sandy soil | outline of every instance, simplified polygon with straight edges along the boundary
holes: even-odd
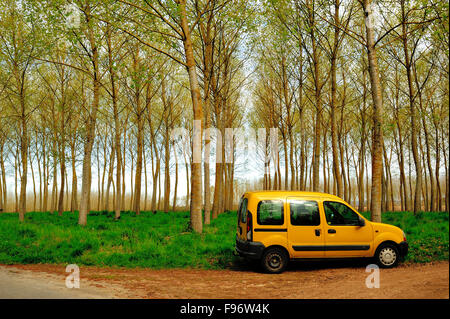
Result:
[[[215,298],[298,299],[308,298],[339,299],[355,298],[408,299],[449,298],[449,261],[424,264],[405,264],[393,269],[380,269],[380,288],[366,288],[366,278],[371,274],[366,271],[366,263],[345,262],[291,263],[287,271],[279,275],[264,274],[247,265],[242,265],[230,270],[208,270],[186,269],[160,270],[104,268],[80,266],[81,287],[91,287],[103,292],[103,298],[196,298],[200,299]],[[0,270],[14,271],[16,275],[24,273],[33,274],[33,280],[45,282],[54,281],[64,285],[66,276],[65,265],[6,265],[0,266]],[[0,280],[0,294],[2,284]]]

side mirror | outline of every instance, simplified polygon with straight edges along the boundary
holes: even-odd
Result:
[[[363,218],[359,217],[358,222],[358,226],[365,226],[365,220]]]

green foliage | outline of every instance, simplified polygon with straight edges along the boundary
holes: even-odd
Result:
[[[204,227],[204,232],[200,234],[189,232],[189,212],[155,213],[142,211],[139,217],[133,212],[122,212],[120,221],[115,220],[112,212],[90,212],[88,219],[88,224],[85,228],[77,225],[77,213],[65,212],[61,218],[56,214],[34,212],[26,214],[25,223],[20,223],[16,214],[8,213],[0,214],[0,264],[53,263],[74,263],[82,265],[159,268],[194,268],[217,269],[230,267],[238,258],[233,256],[236,225],[236,212],[223,213],[209,225]],[[426,262],[434,260],[448,260],[449,238],[449,227],[448,213],[420,213],[415,216],[409,212],[389,212],[382,215],[383,222],[399,226],[405,231],[410,247],[407,262]],[[367,218],[370,213],[363,213]]]
[[[382,222],[400,227],[405,233],[409,244],[409,251],[405,261],[408,262],[427,262],[439,260],[449,260],[449,216],[448,212],[420,212],[415,215],[411,212],[387,212],[382,214]],[[370,212],[362,213],[366,218],[370,219]]]

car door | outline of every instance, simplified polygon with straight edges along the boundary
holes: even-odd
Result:
[[[306,199],[303,198],[287,197],[288,207],[288,244],[291,255],[295,258],[320,258],[324,257],[324,239],[318,202],[314,200]]]
[[[364,226],[358,226],[360,215],[344,203],[335,201],[323,201],[323,207],[326,223],[324,223],[325,253],[325,257],[368,257],[371,255],[373,242],[373,233],[371,224],[366,222]]]

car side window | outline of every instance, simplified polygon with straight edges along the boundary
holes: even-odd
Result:
[[[257,223],[260,225],[284,225],[284,216],[283,201],[279,200],[263,200],[258,203],[257,214]]]
[[[329,201],[323,202],[324,210],[328,226],[329,225],[349,225],[347,226],[354,225],[352,226],[358,225],[359,217],[355,212],[346,205],[342,203]]]
[[[290,210],[290,216],[291,224],[297,226],[315,226],[320,225],[320,221],[319,208],[317,202],[313,201],[299,200],[290,200],[289,204]]]
[[[244,223],[246,222],[247,218],[247,210],[248,202],[247,198],[244,198],[241,204],[240,209],[240,213],[239,213],[241,218],[241,222]]]

